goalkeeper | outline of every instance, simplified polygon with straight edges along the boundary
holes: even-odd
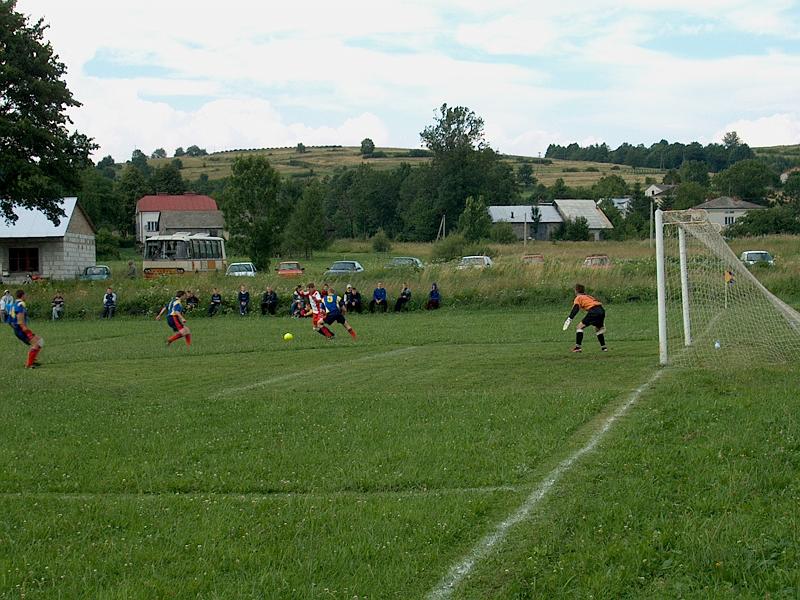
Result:
[[[572,309],[563,326],[564,332],[568,329],[572,321],[581,309],[586,311],[586,315],[578,324],[576,328],[576,342],[571,352],[577,353],[582,352],[582,344],[584,333],[584,328],[588,326],[595,326],[597,338],[603,352],[608,352],[604,337],[605,329],[604,325],[605,311],[601,303],[596,299],[585,293],[585,287],[580,284],[576,284],[574,289],[576,294]]]

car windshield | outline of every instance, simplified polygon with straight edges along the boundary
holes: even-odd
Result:
[[[391,260],[390,264],[397,266],[405,266],[413,264],[413,260],[409,258],[395,258]]]
[[[105,273],[105,269],[101,267],[88,267],[86,273],[89,275],[98,275],[103,274]]]
[[[483,265],[484,261],[483,257],[466,257],[462,259],[462,264],[469,265]]]
[[[330,270],[346,270],[350,271],[355,269],[355,264],[351,262],[337,261],[331,266]]]
[[[773,259],[770,254],[766,252],[748,252],[748,260],[768,262]]]
[[[279,270],[295,270],[299,269],[299,264],[297,263],[283,263],[279,265]]]

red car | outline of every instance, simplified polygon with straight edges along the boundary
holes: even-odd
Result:
[[[304,269],[299,262],[293,261],[286,261],[284,262],[280,262],[276,270],[279,277],[292,278],[302,276]]]

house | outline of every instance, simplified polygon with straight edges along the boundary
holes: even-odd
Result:
[[[623,218],[627,217],[628,212],[631,210],[632,202],[632,198],[628,197],[624,197],[622,198],[608,198],[600,200],[597,203],[598,208],[600,208],[600,203],[604,201],[610,202],[620,213]]]
[[[661,206],[664,199],[672,194],[677,186],[678,185],[666,184],[652,184],[645,191],[645,196],[648,198],[653,200],[657,206]]]
[[[57,280],[69,279],[80,275],[86,267],[96,263],[95,228],[75,197],[61,199],[61,205],[65,214],[57,226],[39,211],[16,207],[17,221],[9,224],[0,218],[0,272],[3,278],[22,280],[27,274]]]
[[[526,230],[528,239],[549,240],[554,232],[564,220],[553,205],[519,205],[517,206],[489,206],[488,209],[493,223],[504,222],[510,223],[519,240],[524,239]]]
[[[168,235],[179,232],[208,234],[214,236],[224,236],[224,217],[213,198],[208,196],[190,193],[179,195],[158,194],[143,196],[136,204],[136,230],[137,242],[143,243],[147,238],[156,235]]]
[[[704,210],[708,215],[708,220],[712,223],[718,224],[723,229],[735,223],[737,219],[743,216],[752,210],[759,210],[766,209],[767,207],[730,197],[720,197],[705,202],[692,208],[691,210]]]
[[[574,220],[580,217],[585,218],[588,224],[590,233],[595,241],[600,240],[604,231],[613,229],[613,226],[606,216],[597,206],[594,200],[590,199],[555,199],[554,203],[559,213],[565,222],[567,219]]]

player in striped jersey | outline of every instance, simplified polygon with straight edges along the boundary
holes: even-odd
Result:
[[[167,324],[175,333],[167,339],[167,345],[183,337],[188,348],[191,344],[191,333],[186,325],[186,321],[183,315],[184,311],[183,300],[186,294],[183,290],[177,292],[175,298],[167,305]]]
[[[312,329],[329,339],[334,336],[333,332],[328,328],[324,322],[325,313],[323,299],[319,291],[317,291],[314,283],[308,283],[306,295],[310,306],[312,317]]]
[[[11,306],[7,319],[17,338],[30,347],[25,367],[28,368],[35,368],[40,366],[36,359],[44,344],[42,338],[33,333],[28,327],[28,314],[25,302],[25,294],[24,290],[18,290],[15,295],[16,299]]]
[[[605,341],[605,329],[604,325],[605,311],[600,301],[585,293],[585,287],[580,284],[576,284],[574,289],[576,294],[572,309],[563,326],[564,332],[568,329],[572,321],[581,309],[587,312],[576,328],[576,342],[571,351],[577,353],[582,351],[582,344],[584,333],[584,328],[588,326],[594,326],[596,330],[596,334],[603,353],[608,351]]]

